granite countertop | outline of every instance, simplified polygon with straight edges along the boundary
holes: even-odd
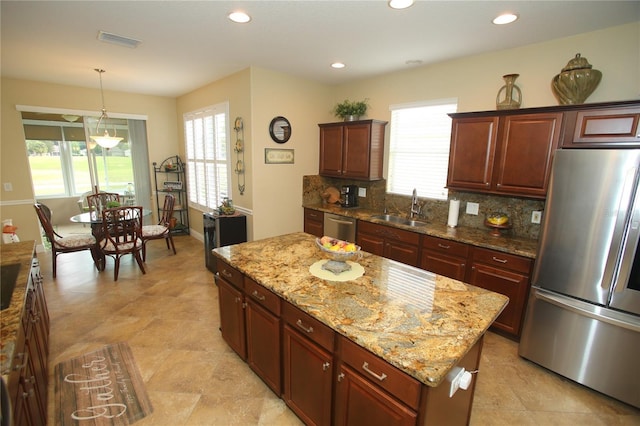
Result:
[[[372,216],[381,215],[379,211],[357,208],[346,209],[337,205],[325,204],[310,204],[302,206],[305,208],[352,217],[357,219],[399,228],[422,234],[460,242],[530,258],[535,260],[537,249],[538,241],[530,239],[505,235],[498,237],[490,235],[488,229],[481,229],[465,227],[448,228],[445,223],[428,223],[424,226],[409,226],[388,222],[378,219],[373,219]]]
[[[315,237],[305,233],[294,233],[286,235],[213,249],[214,254],[276,294],[306,312],[344,336],[429,386],[437,386],[482,336],[508,303],[505,296],[371,254],[365,252],[357,261],[364,269],[364,275],[354,280],[342,282],[324,280],[311,274],[308,268],[324,256],[315,243]]]
[[[0,267],[11,264],[20,263],[21,266],[10,305],[7,309],[0,311],[0,371],[2,375],[9,374],[22,317],[28,281],[31,269],[33,256],[35,251],[35,241],[25,241],[14,243],[0,245]]]

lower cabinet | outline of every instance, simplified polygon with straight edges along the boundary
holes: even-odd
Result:
[[[365,221],[358,221],[357,232],[357,244],[365,251],[413,266],[418,266],[419,262],[419,254],[420,234],[413,232],[402,230],[391,226],[381,225]]]
[[[283,369],[284,381],[283,398],[287,405],[308,425],[330,425],[332,415],[333,373],[334,369],[333,360],[334,331],[288,303],[284,303],[283,310],[284,325],[283,330]]]
[[[42,276],[40,275],[37,261],[34,257],[34,262],[26,289],[25,306],[12,362],[12,369],[8,379],[9,394],[12,401],[13,424],[17,426],[28,425],[45,425],[47,421],[48,379],[48,363],[49,317],[44,293]]]
[[[421,387],[419,382],[365,350],[346,339],[341,337],[338,354],[341,361],[338,367],[335,404],[335,425],[367,425],[374,426],[399,425],[404,426],[415,425],[418,415]]]
[[[468,260],[469,246],[466,244],[430,236],[424,235],[422,242],[422,248],[420,266],[423,269],[461,281],[465,280],[467,266]]]
[[[493,324],[492,327],[508,333],[519,338],[526,307],[527,299],[530,286],[530,274],[534,263],[531,259],[482,248],[474,247],[472,251],[472,257],[471,266],[468,272],[468,283],[505,295],[509,298],[509,303]]]
[[[316,210],[305,208],[304,211],[304,232],[314,235],[320,239],[324,234],[324,213]]]

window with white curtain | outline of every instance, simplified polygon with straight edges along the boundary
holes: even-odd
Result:
[[[451,130],[451,119],[447,114],[457,111],[457,99],[444,99],[435,101],[396,105],[390,107],[391,114],[389,160],[387,186],[387,192],[402,195],[411,195],[414,187],[420,197],[446,200],[448,193],[446,187]]]
[[[189,206],[205,211],[210,211],[218,207],[225,197],[229,197],[231,180],[230,175],[230,152],[228,110],[228,103],[222,103],[184,114],[184,119],[186,154],[187,182],[189,202]]]

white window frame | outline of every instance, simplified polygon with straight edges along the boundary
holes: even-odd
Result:
[[[387,183],[387,192],[400,195],[412,195],[413,188],[417,190],[418,196],[440,200],[447,200],[448,192],[446,186],[451,130],[451,119],[447,114],[457,111],[457,98],[444,99],[392,105],[390,107],[391,117],[389,155]]]
[[[230,137],[229,108],[228,101],[190,112],[183,114],[185,146],[185,160],[187,175],[188,205],[193,208],[205,212],[216,209],[222,202],[223,198],[231,196],[231,160]]]

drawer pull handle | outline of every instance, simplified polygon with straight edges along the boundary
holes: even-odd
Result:
[[[225,269],[224,268],[221,272],[223,273],[221,274],[228,278],[232,278],[233,276],[233,274],[229,272]]]
[[[362,368],[368,373],[380,381],[382,381],[386,379],[387,375],[384,373],[383,373],[380,375],[377,374],[371,370],[370,370],[367,362],[364,362]]]
[[[305,327],[301,319],[298,319],[296,323],[297,326],[303,330],[308,333],[312,333],[313,331],[313,326]]]
[[[452,246],[441,244],[442,243],[438,243],[438,247],[445,249],[450,249],[451,247]]]
[[[254,290],[252,294],[252,296],[258,300],[263,301],[265,300],[265,296],[260,294],[259,294],[257,290]]]
[[[323,371],[325,371],[330,367],[330,363],[328,362],[324,362],[322,366]]]
[[[505,259],[496,258],[498,257],[493,256],[492,259],[497,262],[505,264],[509,261]]]

